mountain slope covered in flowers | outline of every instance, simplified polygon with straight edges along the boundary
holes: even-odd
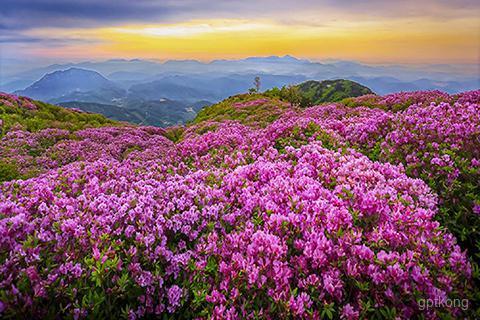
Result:
[[[0,142],[2,160],[21,172],[34,168],[28,179],[5,181],[0,188],[0,313],[7,317],[79,318],[142,317],[238,319],[255,318],[370,319],[475,317],[477,293],[480,214],[480,90],[452,96],[439,92],[400,93],[383,97],[369,95],[305,109],[259,94],[237,96],[202,110],[192,125],[165,129],[147,127],[113,126],[75,130],[50,129],[32,130],[24,125],[6,127]],[[469,300],[468,306],[447,304],[450,299]],[[437,301],[436,308],[425,308],[425,300]],[[1,97],[0,104],[7,111],[9,98]]]

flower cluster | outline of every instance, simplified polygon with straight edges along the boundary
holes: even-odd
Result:
[[[55,129],[44,129],[34,133],[21,130],[14,130],[7,133],[0,142],[0,155],[4,163],[15,164],[20,174],[26,177],[32,176],[76,161],[94,161],[100,159],[110,159],[121,160],[128,157],[133,157],[138,151],[147,149],[151,152],[162,152],[162,148],[172,145],[170,141],[162,136],[163,129],[147,127],[138,128],[126,127],[107,127],[98,129],[91,128],[71,133],[67,130]]]
[[[37,110],[36,106],[30,98],[26,97],[21,97],[17,96],[17,95],[4,93],[0,92],[0,104],[2,104],[6,106],[11,108],[15,107],[24,108],[30,110]]]
[[[449,103],[453,102],[456,98],[455,96],[451,96],[443,92],[437,90],[435,91],[425,91],[403,92],[390,94],[385,96],[369,95],[365,95],[360,97],[348,99],[344,102],[350,106],[366,106],[376,108],[380,108],[385,110],[394,111],[404,110],[413,104],[425,104],[445,102]]]
[[[253,100],[246,102],[238,102],[233,105],[234,107],[238,108],[242,108],[253,107],[261,105],[266,103],[269,102],[269,99],[264,98],[262,99]]]

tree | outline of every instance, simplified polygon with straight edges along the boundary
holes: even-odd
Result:
[[[254,79],[254,84],[256,92],[259,92],[260,90],[261,85],[261,81],[259,76],[256,76]]]
[[[302,96],[297,86],[295,86],[291,85],[287,87],[283,86],[280,92],[281,98],[282,99],[287,101],[291,103],[291,107],[300,105],[300,104],[302,100]]]

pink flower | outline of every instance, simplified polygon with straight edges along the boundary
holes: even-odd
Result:
[[[350,304],[346,304],[342,309],[341,316],[342,319],[354,320],[359,319],[359,312],[354,309]]]
[[[174,285],[168,289],[168,295],[167,293],[169,305],[167,309],[170,313],[173,313],[180,304],[181,299],[182,295],[182,289],[176,285]]]

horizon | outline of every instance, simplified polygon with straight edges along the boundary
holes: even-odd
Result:
[[[60,67],[56,70],[66,70],[70,68],[74,68],[89,69],[78,65],[89,63],[98,64],[112,62],[150,62],[158,64],[164,64],[168,62],[197,62],[204,65],[208,65],[217,62],[225,61],[230,62],[238,62],[250,59],[266,59],[270,58],[289,59],[310,63],[317,63],[326,65],[330,64],[347,63],[351,63],[359,65],[377,67],[403,67],[408,69],[412,69],[424,67],[433,72],[435,67],[458,67],[461,72],[466,76],[471,75],[476,78],[480,78],[477,73],[480,71],[480,64],[476,63],[459,63],[455,64],[447,63],[390,63],[386,62],[370,63],[357,60],[326,58],[328,59],[313,59],[296,56],[289,54],[283,55],[266,55],[248,56],[236,58],[212,59],[206,60],[191,58],[180,59],[170,58],[163,59],[147,58],[128,58],[116,57],[92,59],[77,59],[57,61],[44,61],[27,63],[32,61],[16,60],[11,60],[6,64],[4,60],[0,59],[0,71],[4,70],[3,75],[16,75],[26,71],[52,67]],[[20,71],[12,72],[5,71],[5,66],[14,69],[20,68]],[[2,72],[0,72],[0,82],[6,79],[2,79]],[[466,70],[461,68],[466,66]]]
[[[458,92],[463,88],[469,90],[477,88],[480,83],[479,64],[385,64],[371,64],[353,60],[324,59],[320,60],[306,59],[289,55],[280,56],[270,55],[266,56],[251,56],[240,59],[219,59],[204,61],[193,59],[147,59],[137,58],[133,59],[115,58],[59,62],[31,65],[21,61],[19,65],[0,65],[0,91],[13,92],[25,90],[50,74],[74,68],[98,73],[117,86],[127,89],[136,84],[144,84],[164,78],[168,82],[168,77],[174,75],[185,77],[185,86],[196,85],[189,76],[217,79],[231,76],[244,84],[237,90],[246,90],[245,76],[265,76],[270,79],[276,79],[274,83],[270,82],[267,89],[273,86],[282,86],[308,80],[324,80],[345,79],[357,82],[383,94],[399,91],[426,90],[442,90],[450,93]]]

